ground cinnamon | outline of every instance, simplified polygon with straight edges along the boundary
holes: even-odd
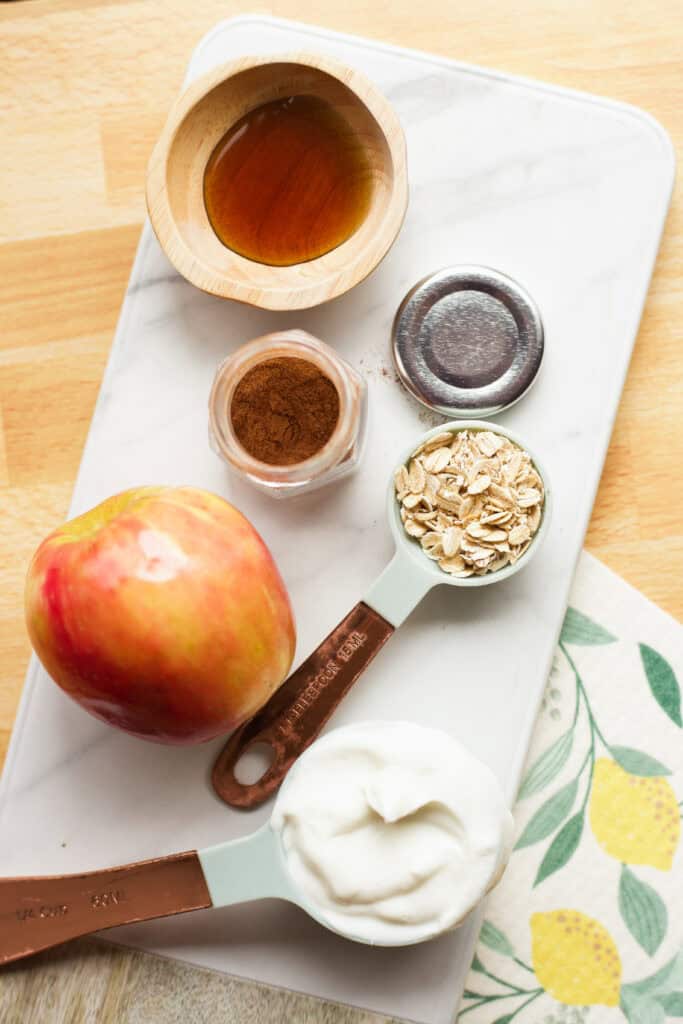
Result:
[[[250,455],[262,462],[280,466],[296,464],[312,456],[324,446],[334,432],[339,416],[339,396],[335,385],[317,365],[304,359],[286,356],[266,360],[249,369],[235,389],[230,408],[232,426],[238,440]]]

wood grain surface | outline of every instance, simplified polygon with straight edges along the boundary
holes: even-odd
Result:
[[[30,556],[41,537],[64,519],[143,218],[145,165],[196,42],[216,21],[245,11],[235,0],[105,2],[101,0],[25,0],[0,5],[0,374],[0,763],[5,752],[30,653],[22,613],[23,579]],[[602,94],[641,106],[659,119],[683,153],[683,97],[681,93],[680,0],[578,0],[565,4],[536,0],[483,0],[471,5],[443,0],[314,0],[256,0],[248,9],[288,17]],[[596,555],[674,616],[683,614],[683,486],[681,482],[683,327],[683,210],[679,180],[586,543]],[[207,1021],[367,1024],[376,1018],[218,977],[139,954],[108,949],[90,941],[0,976],[0,1019],[4,1024]]]

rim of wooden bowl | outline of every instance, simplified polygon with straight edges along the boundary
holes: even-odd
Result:
[[[395,241],[404,220],[408,201],[408,188],[405,137],[399,119],[389,102],[363,74],[331,58],[302,52],[290,52],[276,55],[246,56],[223,64],[192,82],[175,101],[149,161],[146,182],[147,209],[155,233],[167,257],[183,277],[205,292],[271,310],[289,310],[310,308],[344,294],[363,280],[375,269]],[[359,244],[361,229],[339,246],[317,259],[287,267],[259,265],[259,275],[271,278],[269,283],[249,283],[249,268],[255,267],[253,262],[228,249],[236,274],[217,273],[187,243],[174,218],[167,187],[167,165],[178,131],[192,111],[212,90],[242,72],[269,65],[292,64],[314,69],[332,77],[346,87],[367,110],[379,126],[392,162],[392,181],[388,200],[382,214],[379,229]],[[298,268],[306,268],[300,281],[292,282],[292,272]]]

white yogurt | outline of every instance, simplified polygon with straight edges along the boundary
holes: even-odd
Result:
[[[510,852],[512,818],[497,780],[490,769],[444,732],[405,722],[369,722],[333,730],[308,749],[292,769],[275,805],[270,825],[281,834],[288,872],[320,918],[337,930],[367,943],[390,945],[409,944],[427,939],[458,924],[500,877]]]

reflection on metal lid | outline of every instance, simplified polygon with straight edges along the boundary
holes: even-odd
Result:
[[[524,395],[535,379],[542,359],[544,344],[543,327],[539,311],[530,295],[512,279],[490,268],[478,266],[459,266],[444,269],[424,279],[409,291],[398,310],[393,326],[393,351],[398,372],[406,388],[424,405],[445,415],[467,417],[492,415],[511,405]]]

